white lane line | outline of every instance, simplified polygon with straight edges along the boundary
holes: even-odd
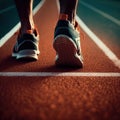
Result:
[[[11,5],[13,6],[10,6],[7,8],[0,10],[0,14],[4,14],[3,13],[8,11],[16,7],[14,6],[16,5]]]
[[[76,19],[80,26],[87,34],[91,39],[91,41],[92,39],[95,43],[104,53],[114,64],[114,65],[120,69],[120,61],[116,55],[101,41],[103,40],[101,40],[89,29],[81,19],[77,16],[76,15]],[[56,1],[58,9],[59,12],[60,9],[58,1]]]
[[[46,77],[48,76],[59,77],[57,76],[70,77],[68,76],[73,77],[71,76],[80,77],[120,77],[120,73],[108,72],[104,73],[100,72],[0,72],[0,76],[2,76],[6,77],[4,76],[9,77],[20,77],[18,76],[23,77]]]
[[[46,0],[41,0],[39,4],[34,8],[33,13],[35,15],[43,5],[44,4]]]
[[[20,27],[20,22],[18,23],[6,34],[0,39],[0,47],[1,47],[11,38]]]
[[[94,7],[93,6],[86,3],[82,1],[80,1],[80,3],[88,8],[101,15],[108,19],[119,26],[120,26],[120,20],[119,20],[108,14]]]
[[[101,41],[103,40],[101,40],[89,29],[81,19],[77,16],[76,15],[76,20],[77,20],[80,26],[86,33],[91,39],[93,42],[94,40],[94,42],[103,52],[114,64],[114,65],[120,69],[120,59],[118,59],[118,58],[105,44]]]
[[[0,47],[2,47],[14,34],[20,27],[20,22],[18,23],[5,35],[0,39]],[[45,1],[46,0],[42,0],[34,9],[33,12],[34,16],[43,5]]]

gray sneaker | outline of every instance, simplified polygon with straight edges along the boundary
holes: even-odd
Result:
[[[54,39],[53,46],[56,52],[56,57],[55,64],[58,66],[62,66],[77,67],[82,68],[83,66],[83,59],[81,51],[80,42],[80,34],[77,30],[76,28],[78,27],[77,21],[75,26],[68,21],[66,20],[59,20],[56,26],[54,34]]]
[[[19,59],[34,60],[38,60],[38,54],[40,53],[39,48],[39,35],[37,31],[38,30],[28,30],[27,32],[22,35],[18,35],[17,41],[13,49],[12,57],[16,57],[14,58]]]

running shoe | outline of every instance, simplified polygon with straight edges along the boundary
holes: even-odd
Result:
[[[56,57],[55,64],[58,66],[62,66],[77,67],[82,68],[83,66],[83,59],[81,51],[80,42],[80,31],[79,33],[77,29],[78,25],[76,21],[75,25],[71,24],[68,20],[59,20],[56,26],[54,34],[54,39],[53,46],[56,52]]]
[[[26,33],[25,33],[22,35],[19,34],[17,40],[17,41],[13,49],[12,57],[16,57],[14,58],[19,59],[34,60],[38,60],[38,54],[40,53],[39,48],[39,35],[36,29],[34,30],[27,30]]]

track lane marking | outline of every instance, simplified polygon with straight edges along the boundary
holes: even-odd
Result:
[[[102,16],[103,16],[111,21],[119,26],[120,26],[120,20],[119,20],[112,16],[94,7],[93,6],[82,1],[80,1],[80,3],[88,8],[101,15]]]
[[[69,76],[72,77],[72,76],[75,77],[73,76],[78,77],[120,77],[120,73],[114,72],[103,72],[105,73],[101,72],[0,72],[0,76],[9,77],[20,77],[18,76],[23,77],[45,77],[49,76],[60,77],[58,76],[69,77]]]
[[[0,10],[0,14],[4,14],[3,13],[8,11],[16,7],[14,6],[16,5],[11,5],[13,6],[10,6],[4,9]]]
[[[21,76],[22,78],[22,76],[26,77],[24,76],[29,77],[33,77],[31,76],[35,77],[36,75],[36,77],[39,76],[43,77],[50,76],[74,76],[78,77],[76,76],[81,77],[120,77],[120,73],[118,72],[0,72],[0,76],[4,76],[13,77]]]
[[[116,67],[120,69],[120,60],[107,46],[103,43],[101,39],[96,36],[90,29],[90,27],[89,29],[87,25],[85,25],[85,23],[77,16],[76,15],[76,19],[80,26],[91,39],[100,49],[101,50],[102,50],[105,55],[113,62]]]
[[[1,47],[11,38],[20,27],[20,22],[18,23],[5,35],[0,39],[0,47]],[[34,16],[43,5],[45,1],[46,0],[44,0],[40,1],[40,2],[33,10],[33,11]]]
[[[89,29],[87,25],[85,25],[85,23],[81,20],[79,16],[77,14],[76,19],[77,21],[80,26],[91,39],[103,52],[114,64],[116,67],[120,69],[120,61],[116,55],[101,41],[103,40],[101,40]],[[59,12],[60,9],[58,1],[56,1],[58,10]]]

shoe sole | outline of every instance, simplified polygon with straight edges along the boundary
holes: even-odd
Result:
[[[57,37],[56,37],[54,41],[53,46],[57,53],[57,55],[55,63],[57,66],[62,66],[77,67],[81,68],[83,67],[83,63],[82,58],[81,56],[77,54],[77,48],[75,44],[72,39],[68,37],[63,35],[63,36],[61,35]]]
[[[38,56],[40,52],[35,50],[21,50],[23,51],[19,51],[19,52],[15,54],[14,52],[12,55],[12,57],[15,57],[18,61],[19,59],[22,60],[20,59],[30,61],[38,60]]]

